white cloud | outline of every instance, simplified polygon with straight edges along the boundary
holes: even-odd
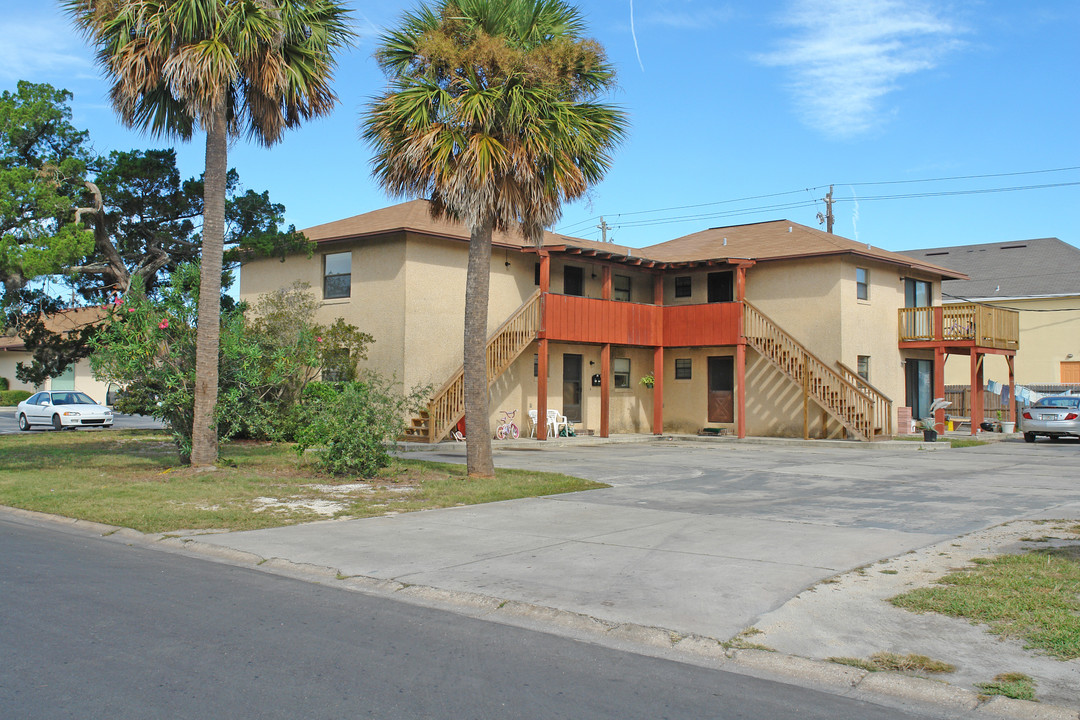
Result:
[[[5,38],[0,45],[0,80],[6,84],[22,79],[40,81],[60,76],[75,77],[94,77],[94,72],[89,53],[79,36],[58,16],[43,16],[36,21],[20,20],[0,21],[0,37]]]
[[[959,45],[957,37],[962,31],[958,26],[918,0],[794,0],[791,12],[782,22],[796,31],[791,37],[780,41],[778,50],[757,57],[763,64],[789,68],[793,76],[791,87],[804,122],[828,135],[846,137],[862,134],[878,125],[883,117],[882,98],[899,87],[899,80],[904,76],[936,67],[943,55]]]

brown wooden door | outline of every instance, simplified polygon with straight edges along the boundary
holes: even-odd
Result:
[[[1080,383],[1080,361],[1061,361],[1060,368],[1061,383]]]
[[[708,422],[713,423],[735,423],[734,408],[734,358],[730,356],[708,357]]]
[[[562,412],[571,422],[582,423],[582,354],[563,354],[563,405]]]

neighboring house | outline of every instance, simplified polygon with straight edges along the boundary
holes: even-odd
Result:
[[[99,402],[105,402],[109,385],[93,378],[88,358],[81,360],[71,366],[61,375],[46,381],[40,388],[19,381],[15,374],[18,363],[30,364],[34,355],[26,349],[22,340],[11,330],[0,335],[0,376],[8,380],[10,389],[34,392],[40,390],[78,390],[86,393]],[[50,316],[46,320],[46,328],[53,332],[71,332],[98,322],[107,314],[100,306],[67,310]]]
[[[906,255],[958,271],[970,278],[946,280],[942,285],[943,303],[949,307],[973,304],[1012,309],[1019,312],[1019,334],[1023,349],[1016,354],[1015,369],[1016,382],[1022,385],[1039,384],[1080,383],[1080,249],[1055,238],[1043,238],[1023,241],[944,247],[905,251]],[[946,382],[950,384],[968,384],[967,368],[961,363],[946,364]],[[1008,368],[1000,358],[989,360],[986,378],[1004,383],[1007,379]]]
[[[492,420],[501,409],[517,409],[522,420],[534,409],[542,419],[550,407],[570,417],[579,432],[612,433],[697,432],[704,428],[750,435],[874,438],[895,433],[898,406],[914,406],[915,416],[923,415],[943,377],[933,369],[943,350],[981,354],[984,348],[967,336],[934,337],[934,301],[940,298],[940,280],[965,277],[950,270],[785,220],[713,229],[638,250],[546,232],[541,248],[528,245],[519,237],[496,233],[491,263],[489,367]],[[323,302],[321,322],[340,316],[375,336],[365,365],[396,377],[404,387],[430,383],[434,390],[426,417],[413,421],[418,438],[442,439],[463,413],[460,378],[468,233],[461,225],[432,221],[425,201],[413,201],[304,230],[317,246],[315,255],[251,261],[241,270],[240,299],[249,300],[298,280],[308,282]],[[929,330],[929,337],[903,338],[898,330],[906,322]]]

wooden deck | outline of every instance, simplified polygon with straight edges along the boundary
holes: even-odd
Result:
[[[942,346],[988,348],[1005,351],[1017,351],[1019,344],[1019,315],[1017,311],[983,305],[969,304],[960,304],[934,307],[902,308],[898,310],[898,335],[901,345],[907,347],[931,347]]]

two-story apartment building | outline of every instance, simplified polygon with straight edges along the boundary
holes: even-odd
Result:
[[[895,433],[898,406],[911,406],[920,417],[942,383],[944,349],[982,356],[973,317],[970,336],[942,334],[942,321],[934,315],[942,280],[965,277],[951,270],[782,220],[713,229],[639,249],[546,233],[541,248],[524,243],[520,237],[496,234],[491,264],[489,371],[493,420],[501,409],[536,410],[540,418],[555,408],[582,429],[600,434],[694,432],[709,427],[744,435],[875,438]],[[425,201],[413,201],[304,230],[317,245],[315,256],[252,261],[241,270],[240,296],[247,300],[298,280],[308,282],[323,301],[324,321],[340,316],[376,337],[366,365],[397,378],[406,387],[429,383],[434,389],[426,417],[415,420],[415,436],[432,441],[444,437],[462,414],[460,375],[468,233],[461,225],[432,221]]]

